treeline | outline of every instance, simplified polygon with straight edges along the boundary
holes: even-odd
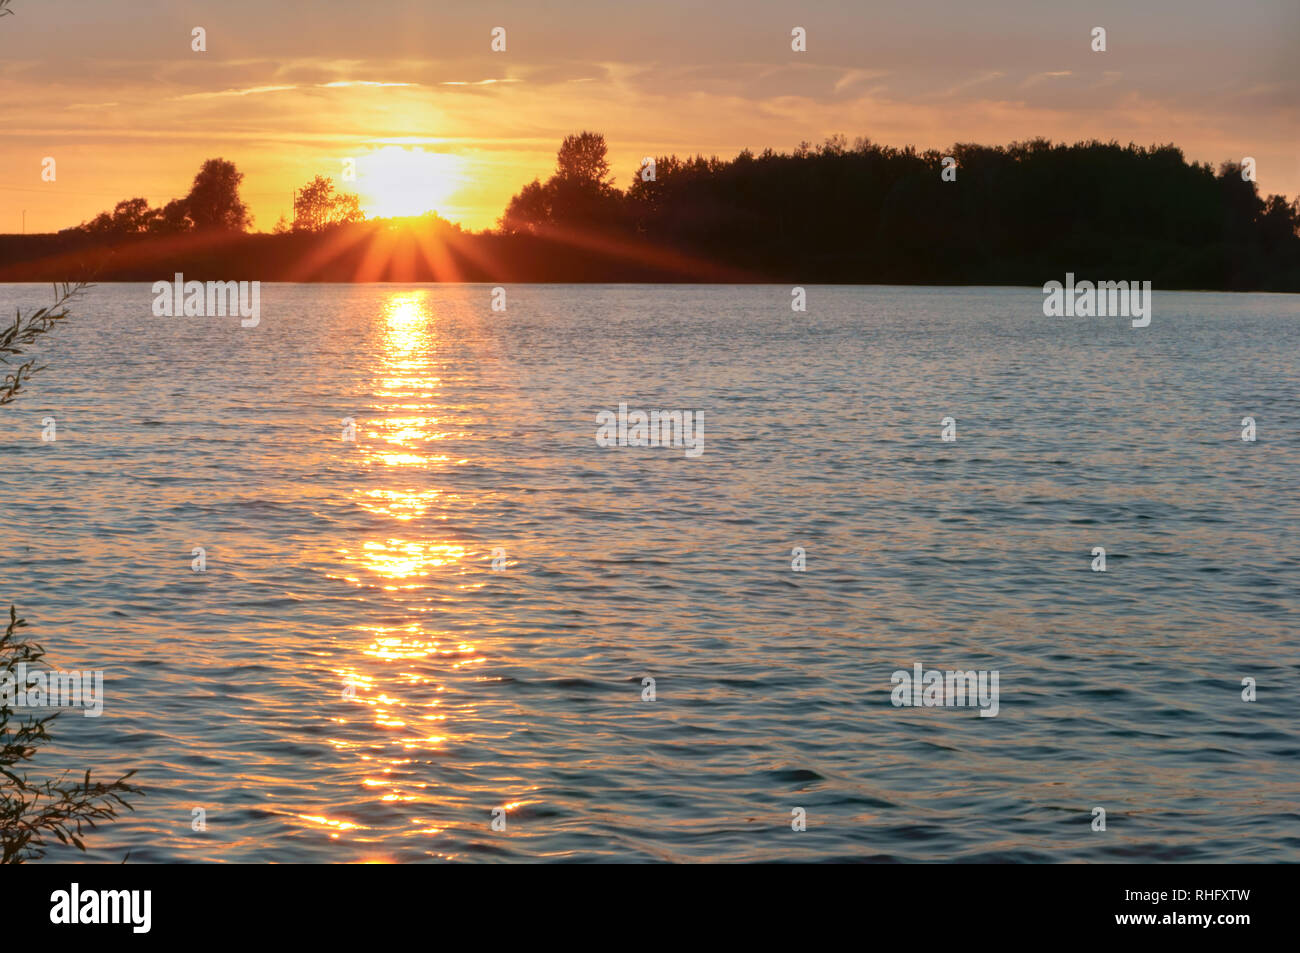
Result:
[[[81,234],[110,239],[146,235],[179,235],[194,232],[242,233],[252,228],[252,217],[239,192],[244,176],[231,161],[218,158],[205,161],[194,179],[190,192],[157,208],[151,207],[143,197],[119,201],[113,209],[60,234]],[[337,191],[329,178],[318,175],[294,193],[294,217],[292,224],[281,217],[274,230],[277,235],[292,231],[321,231],[336,225],[357,223],[364,219],[357,195]]]
[[[510,233],[586,232],[628,237],[785,281],[1036,284],[1067,272],[1112,279],[1150,279],[1156,287],[1300,291],[1300,204],[1275,195],[1262,199],[1255,184],[1234,161],[1219,167],[1188,162],[1174,145],[1147,147],[1095,141],[1066,145],[1040,139],[999,148],[961,143],[944,152],[893,148],[834,136],[818,148],[804,143],[792,154],[744,151],[734,159],[662,156],[636,170],[625,192],[613,188],[600,135],[587,133],[565,139],[553,177],[533,182],[513,198],[500,225]]]
[[[245,176],[236,169],[233,162],[218,158],[205,161],[195,178],[189,193],[158,208],[150,207],[145,198],[133,198],[118,202],[112,211],[102,213],[91,220],[65,232],[76,232],[107,238],[135,235],[176,235],[194,231],[225,231],[242,232],[251,227],[252,220],[247,207],[239,198],[239,186]]]
[[[205,162],[188,196],[155,210],[136,198],[78,228],[47,236],[0,236],[0,280],[156,280],[178,270],[198,280],[369,281],[739,281],[1041,285],[1068,272],[1098,280],[1150,280],[1157,289],[1300,291],[1300,202],[1261,194],[1237,163],[1190,164],[1174,145],[1147,147],[1093,141],[1066,146],[1041,139],[999,147],[959,144],[944,152],[893,148],[836,136],[817,147],[805,143],[792,153],[743,152],[733,159],[661,156],[635,170],[625,190],[613,181],[604,136],[586,131],[562,141],[553,175],[528,184],[510,200],[497,229],[473,235],[433,214],[411,220],[363,221],[355,196],[335,192],[329,180],[318,177],[297,193],[294,224],[280,222],[274,235],[245,233],[251,222],[238,193],[242,174],[222,158]]]

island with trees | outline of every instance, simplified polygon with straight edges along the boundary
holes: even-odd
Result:
[[[220,157],[204,161],[188,194],[154,209],[142,198],[127,199],[82,225],[50,235],[0,236],[0,281],[153,281],[178,271],[197,280],[578,282],[744,282],[1041,285],[1046,277],[1068,272],[1148,280],[1158,289],[1300,291],[1300,202],[1262,194],[1239,162],[1189,163],[1179,148],[1092,141],[1069,145],[1040,139],[1003,146],[957,144],[944,151],[897,148],[833,136],[817,147],[804,143],[790,153],[743,151],[733,158],[660,156],[631,172],[627,188],[617,188],[603,135],[583,131],[562,140],[553,175],[524,185],[509,202],[496,228],[474,233],[433,213],[410,219],[365,219],[356,198],[319,174],[296,193],[293,222],[281,220],[272,232],[253,232],[235,163]]]

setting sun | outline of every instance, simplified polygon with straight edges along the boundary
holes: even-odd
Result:
[[[428,152],[421,148],[387,146],[358,158],[355,188],[367,217],[392,217],[421,215],[429,211],[442,212],[446,202],[462,185],[464,160],[452,154]]]

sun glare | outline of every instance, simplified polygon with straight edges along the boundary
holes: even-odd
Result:
[[[357,158],[356,192],[368,217],[388,217],[417,216],[429,211],[441,211],[447,201],[462,185],[464,160],[452,154],[429,152],[417,147],[387,146]]]

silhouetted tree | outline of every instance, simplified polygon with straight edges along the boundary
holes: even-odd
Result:
[[[607,155],[607,146],[604,136],[598,133],[584,131],[578,134],[565,137],[557,154],[557,165],[556,178],[596,191],[612,186]]]
[[[552,223],[551,211],[552,191],[535,179],[510,200],[501,222],[504,231],[512,233],[523,233],[535,231],[539,226]]]
[[[606,142],[602,134],[585,131],[564,139],[558,152],[556,173],[543,185],[536,180],[511,199],[502,220],[502,229],[512,232],[533,232],[547,226],[561,226],[585,230],[614,228],[621,224],[623,201],[610,176]]]
[[[319,175],[297,192],[295,197],[293,231],[320,231],[335,225],[356,223],[364,220],[364,215],[359,206],[358,196],[352,193],[335,193],[333,181]]]
[[[85,230],[95,234],[106,235],[125,235],[142,233],[153,230],[157,221],[161,220],[161,211],[150,208],[145,198],[135,198],[118,202],[111,213],[102,213],[84,226]]]
[[[151,209],[144,198],[134,198],[117,203],[112,213],[103,213],[79,227],[80,231],[98,235],[120,236],[144,233],[171,234],[197,229],[206,230],[245,231],[252,223],[246,206],[239,198],[239,186],[243,177],[232,162],[221,159],[211,159],[204,162],[194,181],[190,192],[186,197],[173,200],[161,209]]]
[[[151,231],[163,234],[175,234],[189,231],[194,228],[194,223],[189,214],[189,205],[187,199],[174,199],[161,209],[158,215],[152,222]]]
[[[188,215],[197,230],[246,231],[251,225],[251,217],[245,204],[240,200],[239,186],[245,176],[238,172],[233,162],[218,158],[206,160],[195,178],[190,192],[186,199]]]

